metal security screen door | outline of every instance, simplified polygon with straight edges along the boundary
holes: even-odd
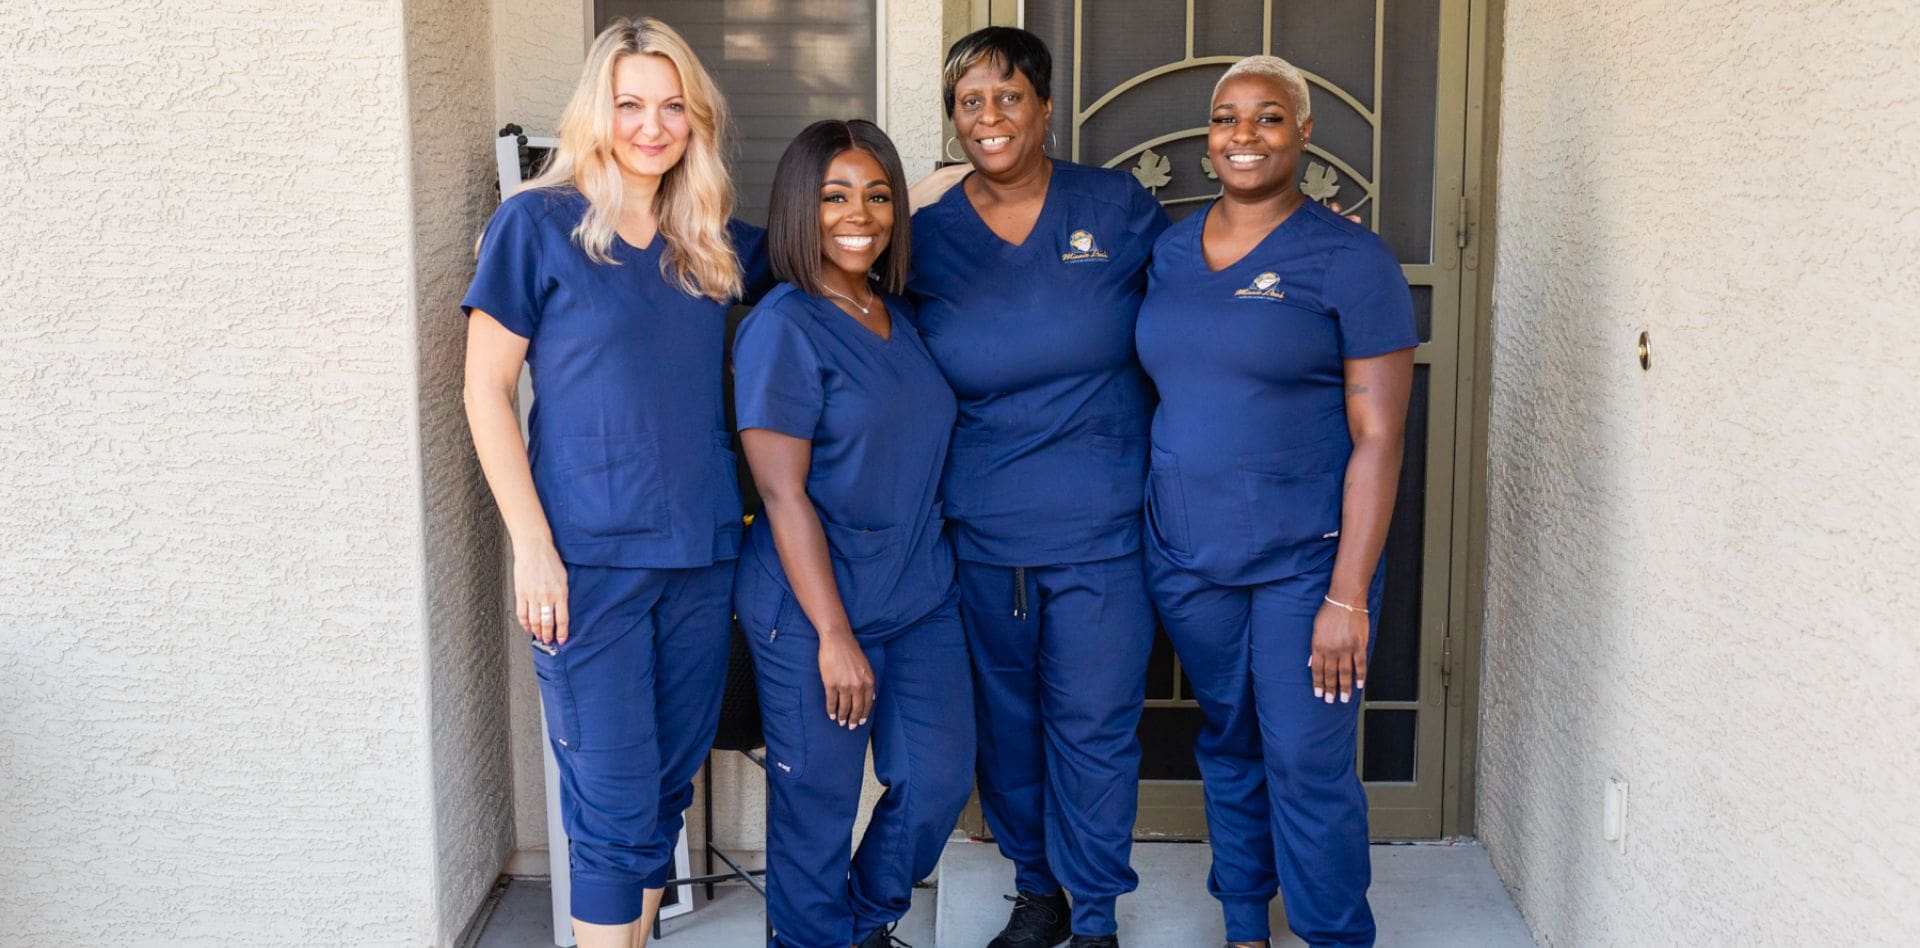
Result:
[[[1305,193],[1360,214],[1395,250],[1412,287],[1420,336],[1403,474],[1386,554],[1387,586],[1364,707],[1358,758],[1376,839],[1434,838],[1441,834],[1447,700],[1448,626],[1460,341],[1467,35],[1467,0],[1364,0],[1338,3],[1267,0],[1028,0],[977,4],[975,20],[1023,25],[1045,39],[1054,54],[1053,152],[1082,163],[1130,170],[1178,220],[1218,192],[1204,147],[1210,89],[1227,66],[1245,54],[1268,53],[1284,57],[1308,73],[1315,130],[1301,179]],[[1201,717],[1164,635],[1156,642],[1141,729],[1144,753],[1138,833],[1143,836],[1204,836],[1201,795],[1191,748]]]

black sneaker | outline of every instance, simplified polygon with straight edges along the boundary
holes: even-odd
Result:
[[[1119,948],[1119,941],[1116,935],[1103,935],[1095,936],[1074,934],[1068,948]]]
[[[875,930],[859,943],[858,948],[911,948],[913,947],[896,938],[892,934],[898,923],[894,923]]]
[[[987,948],[1055,948],[1071,938],[1071,921],[1068,900],[1063,890],[1047,896],[1021,892],[1017,897],[1004,897],[1015,903],[1010,918],[1001,933],[988,943]]]

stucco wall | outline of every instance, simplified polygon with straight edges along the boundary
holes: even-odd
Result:
[[[1920,146],[1920,8],[1901,2],[1799,3],[1507,0],[1490,429],[1487,628],[1479,814],[1483,838],[1534,930],[1551,944],[1903,943],[1920,927],[1920,759],[1913,750],[1920,709],[1920,644],[1911,631],[1920,568],[1919,391],[1920,197],[1912,188]],[[1612,776],[1630,784],[1624,853],[1600,839],[1602,786]],[[1633,345],[1640,330],[1652,330],[1653,370],[1639,369]]]
[[[466,323],[457,306],[472,272],[474,238],[497,203],[493,139],[495,132],[490,22],[463,0],[405,0],[405,24],[413,257],[413,327],[420,498],[424,529],[420,566],[426,622],[422,639],[427,665],[438,943],[451,943],[488,894],[513,846],[512,773],[509,760],[508,661],[497,633],[503,621],[500,523],[474,457],[461,394]]]
[[[881,122],[898,149],[907,178],[916,180],[930,172],[940,159],[943,142],[943,109],[940,96],[940,70],[945,48],[942,39],[943,13],[941,0],[887,0],[886,114]]]
[[[519,124],[530,136],[551,137],[583,65],[589,36],[591,0],[492,0],[494,131],[508,123]],[[536,875],[548,872],[544,854],[548,839],[538,691],[525,635],[504,607],[511,600],[510,558],[501,560],[501,647],[507,659],[508,720],[514,844],[519,856],[508,867],[514,873]],[[507,558],[503,528],[496,543]]]
[[[454,3],[353,2],[303,9],[298,18],[252,0],[152,0],[124,4],[0,4],[0,162],[0,275],[11,312],[0,333],[0,763],[6,819],[0,819],[0,941],[12,944],[429,944],[449,939],[501,834],[466,822],[497,820],[506,795],[487,780],[490,710],[464,689],[487,686],[486,659],[470,648],[472,571],[458,549],[480,524],[461,515],[467,474],[445,446],[456,422],[418,398],[454,357],[415,342],[418,308],[450,293],[440,260],[415,265],[415,251],[444,254],[442,225],[473,214],[470,181],[432,185],[417,203],[409,188],[409,81],[447,89],[475,78],[441,39],[414,48],[428,59],[409,67],[405,33],[462,39]],[[469,136],[464,105],[412,136],[427,157]]]
[[[584,61],[591,25],[591,0],[492,0],[494,94],[496,126],[516,122],[534,136],[552,136],[561,111],[571,94]]]

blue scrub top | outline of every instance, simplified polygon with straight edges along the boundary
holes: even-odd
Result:
[[[1376,234],[1309,200],[1240,260],[1216,273],[1208,269],[1200,246],[1203,224],[1212,204],[1166,231],[1155,247],[1148,293],[1139,318],[1136,338],[1141,361],[1157,387],[1161,401],[1153,419],[1148,511],[1149,541],[1169,560],[1214,582],[1235,585],[1274,581],[1331,565],[1341,527],[1343,479],[1352,447],[1345,404],[1343,359],[1369,358],[1418,345],[1410,293],[1395,255]]]
[[[807,488],[825,533],[840,594],[855,636],[870,642],[906,628],[941,604],[953,589],[954,564],[937,495],[955,413],[955,400],[912,324],[910,302],[880,293],[891,319],[891,335],[885,340],[830,302],[782,283],[742,322],[733,345],[737,427],[767,429],[813,442]],[[764,604],[771,583],[792,594],[764,516],[750,530],[739,579],[738,601]]]
[[[483,235],[476,273],[461,308],[483,311],[529,342],[526,357],[536,398],[530,412],[528,453],[533,479],[562,561],[582,565],[665,568],[701,567],[739,555],[741,508],[722,391],[728,303],[685,293],[663,275],[659,260],[667,242],[659,236],[644,250],[616,238],[610,252],[619,266],[594,263],[569,236],[589,207],[586,198],[569,187],[523,191],[502,202]],[[749,300],[772,284],[761,229],[731,220],[728,228],[741,261]]]
[[[1152,395],[1134,354],[1134,324],[1146,287],[1146,267],[1153,242],[1168,224],[1157,201],[1127,173],[1055,161],[1042,210],[1030,235],[1018,246],[1005,242],[986,225],[958,185],[913,217],[913,273],[909,286],[926,343],[961,402],[943,493],[961,559],[998,565],[1035,566],[1097,561],[1133,552],[1140,544],[1140,509]]]

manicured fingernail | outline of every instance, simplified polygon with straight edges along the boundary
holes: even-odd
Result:
[[[1359,690],[1364,689],[1365,685],[1364,680],[1360,680],[1355,682],[1355,690]]]
[[[1332,692],[1328,692],[1325,696],[1325,703],[1331,704],[1335,701],[1334,696]]]
[[[1322,688],[1315,686],[1313,690],[1314,695],[1317,699],[1323,697],[1324,693]]]
[[[1340,696],[1340,703],[1350,703],[1351,692],[1343,692]]]

